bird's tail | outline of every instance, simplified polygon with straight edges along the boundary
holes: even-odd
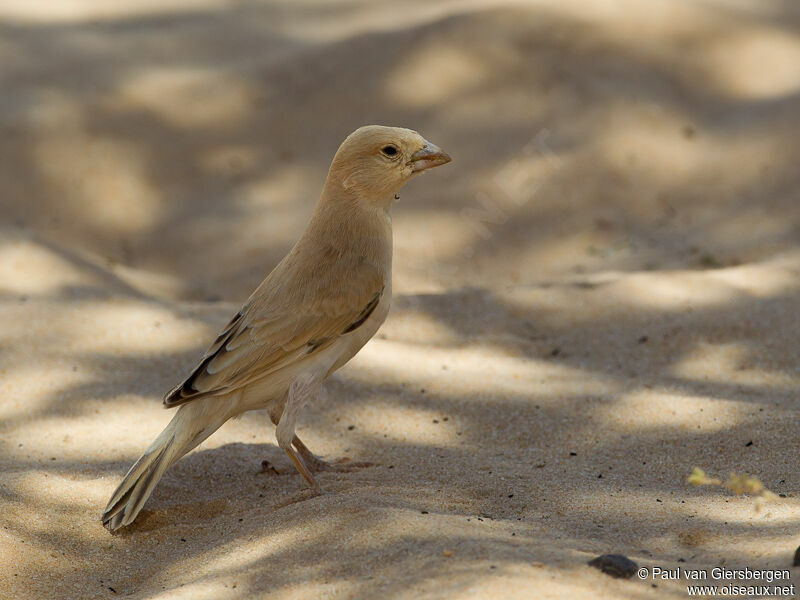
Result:
[[[227,420],[229,415],[213,415],[206,404],[206,399],[199,399],[193,402],[180,407],[170,422],[135,463],[112,495],[102,515],[102,523],[112,532],[133,522],[160,479],[168,468],[209,436]]]

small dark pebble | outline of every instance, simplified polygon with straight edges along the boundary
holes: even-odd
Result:
[[[444,417],[443,416],[442,421],[447,422],[449,419],[449,417]]]
[[[432,423],[437,424],[439,423],[439,420],[438,419],[434,419],[433,418]]]
[[[182,542],[186,542],[186,539],[184,538],[180,538],[181,543]]]
[[[421,388],[420,391],[421,394],[425,394],[426,393],[426,389],[425,388]]]
[[[599,474],[598,474],[597,478],[600,479],[598,478],[603,478],[603,474],[601,473]]]
[[[355,425],[350,425],[346,428],[351,431],[355,429]]]
[[[513,498],[514,496],[513,492],[512,494],[508,494],[508,498]]]
[[[117,593],[116,591],[113,587],[109,586],[108,587],[108,588],[111,592],[115,594]]]
[[[794,555],[793,561],[792,565],[795,567],[800,566],[800,547],[798,547]]]
[[[656,501],[656,502],[661,503],[662,501],[662,500],[657,498]]]
[[[429,514],[429,512],[424,510],[420,512],[422,513],[420,514]]]
[[[394,467],[394,465],[390,465],[389,464],[388,469],[393,469]]]
[[[685,563],[686,561],[685,559],[681,558],[680,558],[676,561],[680,563]]]
[[[748,441],[745,445],[745,447],[749,447],[753,445],[753,441],[752,440]]]
[[[560,348],[556,348],[558,347],[551,349],[550,355],[555,357],[559,355],[561,351]]]
[[[575,452],[570,452],[569,455],[572,456],[577,456],[577,453]]]
[[[497,568],[496,565],[490,565],[489,569],[490,568],[491,569],[495,569]]]
[[[239,518],[238,521],[239,522],[243,522],[243,518]]]
[[[779,497],[784,498],[788,497],[785,495],[787,494],[782,493],[781,494],[780,492]]]
[[[650,338],[646,335],[644,335],[637,339],[639,344],[643,344],[647,342],[649,339]]]
[[[605,554],[597,557],[588,562],[588,565],[598,569],[607,574],[615,578],[630,578],[637,572],[638,566],[635,562],[622,555],[616,554]]]

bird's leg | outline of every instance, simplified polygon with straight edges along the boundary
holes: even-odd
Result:
[[[295,430],[297,417],[307,399],[316,387],[316,383],[311,376],[301,376],[292,383],[289,390],[287,399],[276,429],[276,436],[279,446],[283,449],[298,471],[312,490],[317,494],[321,493],[321,489],[301,457],[292,445],[293,440],[296,439]]]
[[[299,438],[296,434],[292,439],[292,444],[310,470],[317,472],[325,470],[328,465],[325,461],[321,459],[312,453]]]
[[[292,441],[293,446],[295,447],[303,461],[309,468],[312,472],[328,471],[349,472],[361,468],[373,466],[373,463],[365,462],[351,462],[346,458],[331,462],[325,461],[313,454],[303,442],[295,435]]]

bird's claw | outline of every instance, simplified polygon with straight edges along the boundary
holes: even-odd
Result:
[[[294,504],[317,497],[324,493],[320,488],[304,488],[296,493],[273,504],[273,509],[279,509]]]
[[[337,472],[352,472],[363,468],[367,468],[376,466],[376,463],[368,462],[364,461],[360,462],[353,462],[349,457],[344,457],[328,463],[328,462],[323,463],[325,466],[325,470]]]

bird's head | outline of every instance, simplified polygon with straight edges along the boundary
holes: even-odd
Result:
[[[451,162],[449,155],[414,131],[402,128],[372,125],[359,128],[345,139],[334,157],[329,174],[329,181],[334,180],[345,189],[354,193],[363,200],[388,206],[400,188],[414,176],[431,168]]]

